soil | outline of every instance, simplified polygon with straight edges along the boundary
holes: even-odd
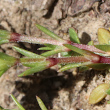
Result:
[[[5,108],[12,109],[17,107],[10,97],[11,92],[23,106],[27,110],[40,110],[40,109],[36,100],[36,96],[38,96],[42,99],[46,106],[50,110],[110,110],[110,104],[106,104],[109,99],[110,101],[110,97],[108,96],[99,103],[91,106],[88,102],[89,96],[92,90],[98,85],[105,82],[109,82],[110,74],[108,70],[98,71],[91,69],[84,72],[78,72],[78,68],[74,69],[61,73],[57,72],[59,66],[55,66],[42,72],[36,73],[30,76],[19,78],[17,75],[21,73],[27,69],[27,68],[20,65],[16,67],[13,67],[6,72],[0,79],[0,105]],[[83,1],[77,0],[0,0],[0,28],[13,32],[17,32],[17,33],[29,35],[37,37],[45,37],[49,39],[50,37],[46,35],[37,29],[35,25],[37,23],[47,28],[60,36],[65,39],[69,39],[68,30],[71,27],[75,29],[78,33],[78,35],[82,43],[87,44],[88,41],[93,40],[97,45],[97,32],[98,28],[104,28],[108,29],[110,26],[110,0],[81,0]],[[7,43],[9,44],[4,44],[0,46],[0,51],[12,56],[17,57],[24,57],[12,49],[12,46],[16,46],[15,45],[38,54],[42,53],[42,51],[37,50],[41,45],[34,45],[26,43]]]

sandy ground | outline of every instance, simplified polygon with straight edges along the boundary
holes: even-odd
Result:
[[[35,25],[37,23],[49,29],[60,36],[65,39],[69,39],[68,33],[68,29],[71,27],[77,30],[80,39],[82,43],[86,44],[88,41],[92,40],[97,44],[97,32],[98,28],[102,28],[103,27],[107,29],[110,27],[110,0],[103,1],[105,0],[82,0],[82,2],[79,0],[0,0],[0,28],[6,30],[37,37],[49,38],[49,37],[37,29]],[[110,106],[107,102],[110,98],[108,96],[103,100],[99,103],[95,105],[88,104],[88,101],[90,93],[96,86],[104,82],[109,82],[110,74],[108,70],[102,71],[98,71],[91,69],[85,72],[79,73],[77,68],[75,69],[61,73],[57,73],[58,67],[56,66],[52,68],[24,78],[19,78],[16,76],[27,69],[21,65],[17,67],[13,67],[6,72],[0,79],[0,105],[6,108],[17,108],[16,106],[10,97],[11,92],[17,99],[25,108],[27,110],[40,110],[36,100],[36,96],[39,96],[43,101],[49,110],[105,110],[109,110]],[[7,44],[0,45],[0,51],[4,52],[10,55],[17,57],[23,57],[11,48],[11,47],[15,45],[33,52],[41,54],[41,51],[36,50],[41,46],[37,45],[34,45],[26,43],[11,43]]]

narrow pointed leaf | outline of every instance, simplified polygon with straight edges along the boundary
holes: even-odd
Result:
[[[62,52],[62,48],[57,49],[46,52],[42,53],[41,55],[45,57],[47,57],[58,53]]]
[[[101,53],[105,54],[105,52],[101,50],[96,48],[95,46],[91,45],[79,44],[70,42],[72,43],[70,44],[78,48],[88,51],[94,52]],[[66,44],[66,43],[65,42],[65,44]],[[67,42],[67,44],[68,44],[68,43]]]
[[[9,68],[6,67],[4,70],[0,70],[0,78]]]
[[[46,28],[38,24],[36,24],[37,28],[44,32],[46,34],[55,39],[61,41],[65,41],[62,39],[57,35],[52,32]]]
[[[108,64],[97,63],[95,64],[86,65],[90,68],[92,68],[98,70],[104,70],[110,68],[110,65]]]
[[[28,57],[33,58],[45,58],[43,56],[36,54],[26,50],[20,48],[15,46],[13,46],[14,49],[20,53]]]
[[[10,41],[6,39],[0,39],[0,45],[6,43],[8,43]]]
[[[0,76],[2,76],[2,74],[8,70],[11,66],[15,65],[16,62],[16,58],[15,58],[4,53],[0,52]]]
[[[89,45],[94,45],[94,42],[93,41],[89,41],[88,44]]]
[[[70,40],[74,42],[75,43],[81,44],[80,43],[80,41],[77,34],[75,30],[71,28],[69,28],[69,30]]]
[[[44,104],[41,99],[37,96],[36,96],[38,103],[41,109],[42,110],[47,110],[46,106]]]
[[[81,66],[80,68],[79,66],[79,72],[83,72],[90,69],[88,68],[90,67],[85,66]]]
[[[5,30],[0,30],[0,39],[9,39],[10,34],[11,33]]]
[[[74,68],[81,66],[88,65],[92,63],[90,62],[86,62],[82,63],[78,63],[68,64],[64,66],[59,70],[58,71],[60,72]]]
[[[110,52],[110,45],[95,45],[95,47],[106,52]]]
[[[80,56],[82,54],[77,54],[79,53],[72,51],[68,51],[70,52],[61,52],[61,55],[65,57],[72,56]]]
[[[36,66],[40,64],[38,63],[41,63],[46,62],[46,58],[20,58],[20,63],[25,66],[30,67],[35,67]]]
[[[20,77],[30,75],[34,73],[39,72],[48,68],[48,66],[49,62],[44,62],[42,63],[38,63],[40,64],[36,65],[33,67],[25,71],[19,75],[18,76]]]
[[[80,49],[72,45],[66,44],[64,44],[64,46],[78,53],[82,55],[86,55],[87,53],[87,51],[85,50]]]
[[[42,47],[37,50],[52,50],[52,48],[48,47]]]
[[[13,100],[19,108],[21,110],[25,110],[22,106],[11,93],[11,96]]]
[[[51,48],[52,49],[54,49],[59,46],[56,45],[48,44],[44,44],[45,46]]]
[[[0,52],[0,59],[7,61],[11,61],[16,59],[15,58],[4,53]]]

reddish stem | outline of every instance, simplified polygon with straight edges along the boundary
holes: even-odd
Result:
[[[89,62],[89,61],[94,63],[98,63],[100,60],[100,56],[95,56],[88,58],[87,56],[87,58],[83,56],[75,56],[73,57],[58,58],[48,58],[45,60],[50,61],[50,63],[49,67],[53,66],[57,64],[63,64],[76,63]]]
[[[48,39],[33,37],[28,37],[28,36],[15,33],[12,33],[10,37],[10,40],[8,41],[17,42],[25,42],[39,44],[49,44],[63,46],[63,44],[69,44],[79,48],[82,49],[94,52],[106,54],[104,53],[107,53],[101,50],[96,48],[96,47],[88,45],[83,44],[79,44],[71,42],[72,41],[66,41],[65,39],[65,42],[63,42],[56,40],[50,39],[52,40]],[[68,49],[65,48],[65,51],[70,51],[70,49],[66,48]]]
[[[14,42],[25,42],[37,44],[50,44],[62,46],[62,42],[56,41],[58,40],[48,39],[41,38],[35,37],[33,37],[29,36],[31,37],[28,36],[15,33],[12,33],[10,37],[9,41]],[[67,41],[64,42],[67,43]]]
[[[72,57],[62,58],[57,58],[59,64],[72,63],[77,63],[91,61],[89,60],[83,56],[74,56],[76,57]]]
[[[100,63],[109,64],[110,64],[110,58],[104,57],[101,56],[100,59]]]
[[[81,49],[82,49],[94,52],[106,54],[104,53],[107,53],[91,45],[80,44],[74,43],[70,41],[67,42],[72,45]]]

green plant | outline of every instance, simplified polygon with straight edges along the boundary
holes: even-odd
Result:
[[[42,110],[47,110],[47,109],[41,99],[37,96],[36,98],[39,105],[41,109]],[[23,106],[17,101],[15,97],[11,94],[11,97],[19,109],[20,110],[25,110]],[[4,108],[0,106],[0,110],[9,110],[11,109],[4,109]],[[16,110],[17,109],[13,109],[11,110]]]
[[[73,68],[82,66],[82,67],[84,70],[86,66],[86,69],[91,68],[99,70],[106,69],[110,68],[110,44],[109,46],[110,40],[110,33],[108,30],[101,28],[98,31],[98,35],[99,43],[101,44],[95,45],[94,45],[93,41],[91,41],[87,44],[89,45],[81,44],[76,32],[71,27],[69,30],[70,40],[66,40],[61,38],[57,35],[42,26],[37,24],[37,28],[44,32],[46,34],[53,38],[52,39],[48,39],[32,37],[29,37],[25,35],[20,35],[22,34],[8,32],[4,30],[0,30],[0,44],[11,42],[25,42],[37,44],[43,44],[46,46],[44,47],[39,48],[39,50],[47,50],[47,52],[45,52],[40,55],[33,53],[15,46],[12,48],[14,49],[25,56],[27,57],[25,58],[15,58],[11,56],[9,56],[1,52],[0,53],[0,61],[2,62],[0,65],[0,76],[2,76],[4,72],[8,70],[9,67],[20,64],[26,66],[31,68],[27,70],[20,74],[19,77],[20,77],[33,74],[34,73],[44,70],[51,67],[55,65],[62,64],[62,67],[58,70],[59,72],[67,70]],[[59,58],[54,58],[49,56],[56,54],[60,52],[63,57]]]

